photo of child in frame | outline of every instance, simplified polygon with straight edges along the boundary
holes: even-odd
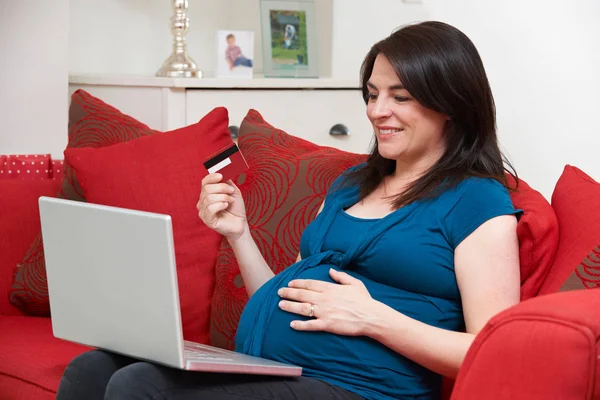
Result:
[[[217,56],[216,77],[237,77],[252,78],[253,74],[254,31],[217,31]]]

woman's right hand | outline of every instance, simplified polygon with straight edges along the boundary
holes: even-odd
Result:
[[[247,228],[246,212],[244,202],[240,191],[237,187],[231,180],[226,183],[222,181],[222,174],[208,174],[202,181],[202,187],[199,200],[197,204],[200,219],[209,227],[231,240],[235,240],[241,236]]]

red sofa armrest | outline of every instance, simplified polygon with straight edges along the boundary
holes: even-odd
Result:
[[[600,361],[599,357],[600,319],[600,288],[557,293],[530,299],[511,308],[493,317],[476,338],[468,352],[459,373],[452,395],[451,400],[490,399],[500,400],[573,399],[600,399]]]

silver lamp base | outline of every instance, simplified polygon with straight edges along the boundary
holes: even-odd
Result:
[[[185,54],[180,53],[178,54],[172,54],[163,64],[156,74],[158,77],[181,78],[202,78],[202,72],[197,67],[195,63],[190,57]]]
[[[188,0],[172,0],[173,15],[171,19],[172,24],[171,29],[174,40],[172,53],[163,64],[155,75],[160,77],[181,78],[202,78],[202,72],[198,69],[196,63],[187,54],[187,45],[185,37],[189,28],[189,19],[186,13],[188,6]]]

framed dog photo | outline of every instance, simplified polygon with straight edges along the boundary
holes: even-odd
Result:
[[[313,0],[260,0],[263,53],[263,67],[265,77],[318,77],[317,42],[316,19],[315,5]]]
[[[216,34],[217,63],[215,77],[242,78],[253,78],[254,43],[254,32],[234,30],[223,31],[219,30]]]

